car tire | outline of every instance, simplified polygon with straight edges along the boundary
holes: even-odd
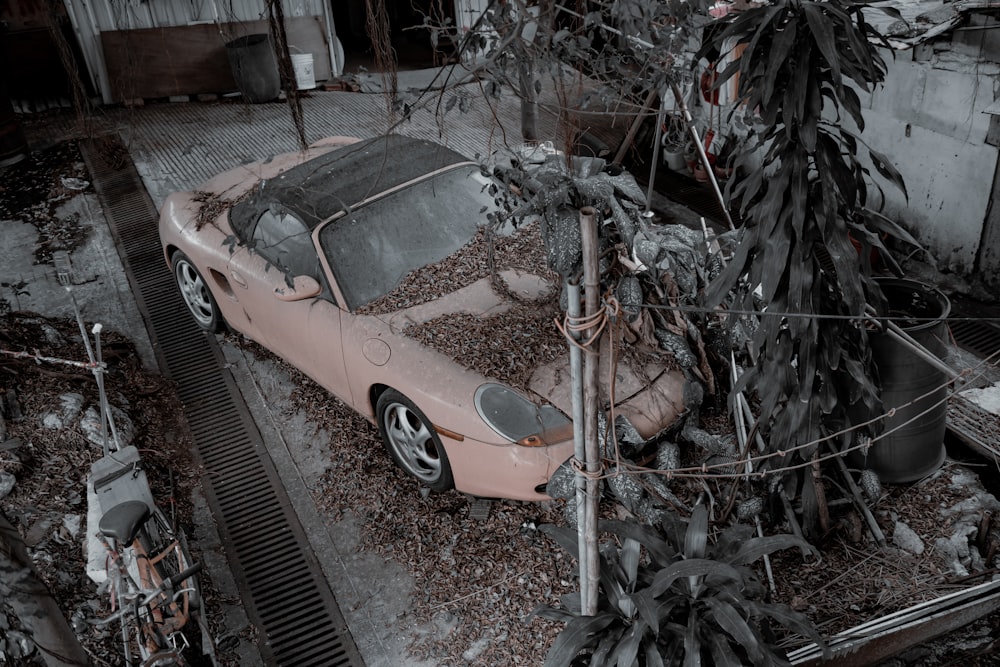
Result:
[[[424,485],[435,491],[445,491],[454,487],[454,479],[448,459],[439,437],[429,420],[407,397],[395,390],[389,388],[379,396],[376,406],[376,412],[379,431],[384,445],[399,467]]]
[[[176,251],[171,260],[174,278],[185,304],[198,326],[204,330],[213,333],[221,331],[224,327],[224,321],[215,300],[204,279],[191,261],[183,252]]]

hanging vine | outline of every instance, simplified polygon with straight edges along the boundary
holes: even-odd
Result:
[[[281,0],[267,0],[269,32],[275,49],[283,88],[292,116],[300,149],[305,150],[308,146],[305,136],[303,111],[300,97],[298,92],[284,24],[284,14]]]
[[[368,34],[372,44],[376,67],[379,71],[382,79],[387,113],[387,123],[390,128],[395,124],[396,106],[395,101],[398,83],[397,78],[397,58],[391,43],[391,28],[384,0],[366,0],[366,21]]]

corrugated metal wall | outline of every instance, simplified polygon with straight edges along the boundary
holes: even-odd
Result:
[[[209,22],[231,22],[264,18],[265,12],[265,0],[157,0],[153,2],[146,0],[64,0],[69,10],[91,17],[98,31],[179,26]],[[325,0],[283,0],[283,6],[286,16],[324,16]]]
[[[265,17],[265,0],[63,0],[79,42],[94,89],[100,91],[105,103],[112,103],[112,98],[100,34],[105,31],[182,26],[204,23],[228,23],[261,19]],[[331,69],[334,75],[339,75],[343,69],[342,53],[338,54],[336,31],[329,3],[341,0],[282,0],[286,17],[318,17],[326,29]],[[488,0],[454,0],[456,23],[461,31],[468,30],[488,4]]]
[[[77,36],[86,61],[87,69],[96,90],[100,91],[105,103],[112,103],[112,98],[100,36],[100,32],[190,25],[204,23],[225,23],[260,19],[265,17],[265,0],[127,0],[63,0]],[[320,16],[331,35],[335,34],[328,11],[327,0],[282,0],[286,17]],[[332,70],[339,71],[335,62]]]

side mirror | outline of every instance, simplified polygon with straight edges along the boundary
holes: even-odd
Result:
[[[285,285],[275,288],[274,293],[276,298],[282,301],[289,302],[298,301],[317,296],[322,292],[322,288],[319,282],[315,279],[307,275],[294,276],[291,289]]]

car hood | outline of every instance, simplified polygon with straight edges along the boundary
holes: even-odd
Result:
[[[463,313],[488,317],[507,310],[511,303],[492,289],[488,278],[483,278],[469,285],[429,302],[409,307],[381,318],[395,330],[401,330],[408,326],[422,324],[442,316]],[[554,286],[551,281],[532,273],[523,272],[515,269],[500,271],[500,275],[509,289],[519,297],[527,300],[540,299],[550,292]]]
[[[682,373],[661,363],[647,363],[642,369],[621,361],[616,365],[613,382],[617,413],[626,416],[643,436],[649,438],[672,424],[684,409],[683,393],[685,381]],[[488,317],[509,309],[512,303],[493,290],[488,279],[481,279],[446,296],[381,317],[394,331],[400,332],[407,326],[422,324],[443,316],[463,313]],[[536,369],[526,387],[537,402],[548,402],[568,415],[572,415],[572,389],[568,350],[557,359]],[[510,290],[525,299],[539,299],[554,288],[553,282],[537,275],[514,270],[504,270],[501,275]],[[609,335],[602,336],[601,365],[599,376],[602,398],[610,395],[612,380],[610,368],[612,353]]]
[[[610,396],[613,381],[615,415],[624,416],[636,429],[643,438],[653,438],[661,431],[671,426],[685,410],[684,389],[687,381],[682,372],[671,368],[662,363],[648,363],[641,368],[621,360],[615,365],[613,378],[611,371],[611,360],[620,356],[612,352],[610,338],[606,333],[601,340],[600,366],[598,376],[601,399],[606,409],[606,397]],[[567,352],[566,357],[538,368],[531,378],[530,389],[568,415],[572,414],[572,389]]]

